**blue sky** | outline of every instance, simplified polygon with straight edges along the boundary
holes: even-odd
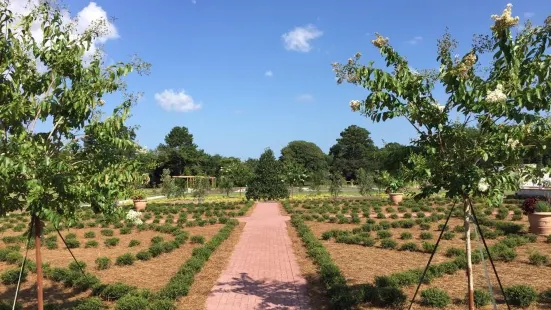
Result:
[[[151,75],[143,77],[135,76],[129,79],[130,90],[144,92],[144,96],[134,110],[130,123],[140,125],[138,136],[140,143],[150,148],[156,147],[173,126],[186,126],[194,136],[196,144],[209,153],[245,158],[258,157],[265,147],[271,147],[276,153],[291,140],[305,140],[314,142],[327,152],[345,127],[353,124],[368,128],[376,145],[382,145],[382,141],[407,143],[414,133],[406,122],[398,120],[377,124],[349,110],[349,100],[365,97],[366,91],[349,85],[336,85],[330,63],[344,62],[357,52],[361,52],[363,61],[373,60],[381,64],[379,53],[370,43],[376,31],[390,38],[390,43],[407,57],[413,68],[435,68],[436,42],[447,26],[460,43],[459,55],[469,49],[473,33],[489,33],[491,14],[500,14],[507,1],[401,1],[255,0],[229,1],[225,0],[127,1],[97,0],[95,4],[109,15],[117,18],[114,22],[118,36],[106,41],[104,48],[109,60],[127,60],[128,56],[135,53],[153,65]],[[513,1],[513,15],[521,17],[521,24],[529,17],[539,25],[551,11],[551,1]],[[89,1],[65,0],[73,15],[90,5]],[[438,92],[438,97],[445,101],[445,95]],[[170,102],[174,109],[166,110]]]

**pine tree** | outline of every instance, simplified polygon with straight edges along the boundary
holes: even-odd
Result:
[[[283,173],[281,165],[276,159],[272,150],[268,148],[260,157],[258,164],[255,170],[255,173],[247,189],[246,198],[256,200],[260,199],[269,200],[285,198],[289,197],[289,192],[283,180],[282,175]]]

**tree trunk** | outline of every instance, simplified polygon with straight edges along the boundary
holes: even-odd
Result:
[[[37,308],[39,310],[43,310],[44,305],[43,300],[43,274],[42,269],[41,246],[41,240],[40,240],[42,229],[42,224],[40,220],[37,216],[34,216],[35,229],[35,244],[36,262],[37,284],[37,303],[38,301]]]
[[[465,228],[466,253],[467,257],[467,271],[466,269],[468,284],[468,300],[469,310],[475,310],[474,297],[474,281],[472,271],[472,258],[471,253],[472,253],[470,236],[471,230],[471,222],[470,224],[471,212],[472,212],[470,206],[468,199],[464,198],[464,212],[465,220],[464,224]]]

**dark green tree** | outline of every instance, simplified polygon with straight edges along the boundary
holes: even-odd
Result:
[[[370,137],[370,132],[364,128],[355,125],[351,125],[342,131],[338,140],[337,138],[337,143],[330,148],[329,154],[332,158],[332,169],[339,171],[348,180],[356,180],[356,173],[359,168],[364,168],[369,172],[377,169],[377,148]]]
[[[387,171],[394,176],[400,169],[403,165],[408,166],[409,157],[414,150],[412,146],[403,145],[398,143],[392,142],[394,143],[386,143],[383,148],[379,149],[377,156],[379,165],[378,169]]]
[[[320,171],[328,171],[328,166],[324,152],[314,143],[305,141],[298,140],[291,142],[281,150],[280,160],[284,163],[294,162],[302,166],[306,171],[306,175],[311,175],[315,172]]]
[[[206,161],[206,156],[203,151],[198,149],[197,145],[193,141],[193,136],[186,127],[176,127],[172,128],[165,138],[165,143],[160,145],[157,149],[159,153],[159,159],[162,163],[157,169],[156,174],[161,174],[163,169],[167,168],[171,170],[171,175],[191,174],[195,175],[201,173],[200,164],[202,159]]]
[[[260,157],[256,166],[255,172],[248,186],[246,194],[246,198],[256,200],[260,199],[269,200],[285,198],[289,197],[289,192],[283,178],[283,171],[281,163],[277,161],[272,150],[268,148],[264,152]]]

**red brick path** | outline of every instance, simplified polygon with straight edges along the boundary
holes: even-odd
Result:
[[[258,203],[250,217],[241,219],[247,223],[233,252],[228,265],[211,291],[206,303],[206,310],[268,309],[286,309],[290,310],[309,309],[306,291],[306,281],[301,275],[287,231],[286,222],[290,217],[280,216],[278,203]]]

